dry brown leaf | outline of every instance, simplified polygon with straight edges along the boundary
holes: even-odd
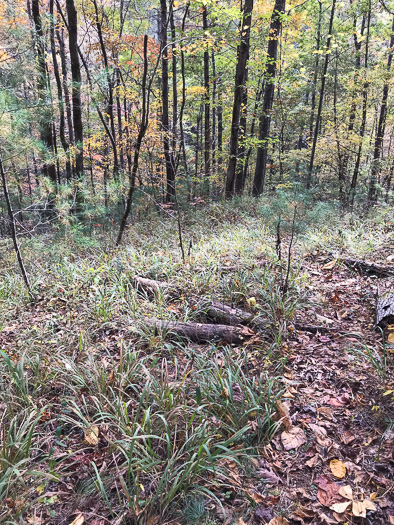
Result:
[[[85,520],[83,514],[79,514],[70,524],[71,525],[81,525],[83,524]]]
[[[342,461],[334,459],[330,461],[330,469],[334,476],[340,479],[342,479],[346,474],[346,468]]]
[[[346,502],[336,503],[330,506],[330,509],[340,514],[341,514],[346,511],[348,507],[352,502],[350,501],[344,501]]]
[[[337,260],[335,259],[331,261],[323,266],[322,267],[323,270],[330,270],[334,268],[337,262]]]
[[[282,444],[285,450],[289,450],[299,448],[302,444],[306,443],[306,437],[304,432],[302,428],[298,427],[293,427],[288,430],[282,432],[281,437]]]
[[[85,442],[90,445],[92,446],[96,446],[98,444],[99,440],[99,427],[96,425],[92,425],[91,427],[87,428],[85,428],[84,432]]]
[[[158,525],[160,522],[160,516],[152,516],[154,517],[150,517],[147,522],[147,525]]]
[[[243,518],[239,518],[236,522],[236,525],[247,525],[245,521],[244,522]]]
[[[314,433],[317,441],[322,447],[326,447],[330,445],[331,444],[331,440],[327,437],[327,433],[326,429],[318,425],[310,423],[308,426]]]
[[[342,436],[341,438],[343,442],[343,443],[348,444],[355,440],[355,436],[349,431],[345,431]]]
[[[306,460],[306,465],[312,468],[316,466],[319,460],[319,455],[317,454],[315,454],[312,458],[307,461]]]
[[[292,427],[292,424],[290,416],[289,409],[287,405],[281,401],[277,400],[277,407],[279,415],[287,431],[288,430]]]
[[[353,500],[353,494],[352,489],[350,485],[348,485],[340,487],[339,492],[340,495],[350,500]]]
[[[366,517],[366,511],[369,510],[376,510],[376,507],[372,501],[368,499],[361,501],[353,501],[352,511],[355,517]]]
[[[286,518],[277,516],[278,517],[274,517],[268,524],[269,525],[289,525],[289,521]]]
[[[317,497],[321,504],[329,507],[331,505],[338,502],[342,501],[342,497],[339,494],[339,487],[336,483],[332,481],[326,476],[323,475],[317,478],[316,478],[315,482],[319,488],[318,490]]]
[[[389,523],[394,525],[394,516],[389,516]]]

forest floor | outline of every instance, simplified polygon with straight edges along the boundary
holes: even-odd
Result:
[[[175,261],[176,241],[163,240],[148,251],[136,230],[133,247],[120,254],[88,247],[75,256],[72,247],[64,260],[39,263],[40,295],[30,304],[9,274],[3,276],[0,331],[1,369],[2,452],[0,456],[0,523],[97,525],[130,523],[163,524],[338,524],[394,524],[394,402],[389,390],[394,389],[394,344],[382,344],[382,334],[373,328],[377,290],[394,290],[394,278],[379,279],[347,268],[337,257],[348,254],[392,266],[392,226],[385,220],[369,229],[360,224],[347,235],[313,234],[307,242],[297,241],[291,253],[292,267],[289,291],[281,295],[285,268],[272,247],[273,239],[266,230],[253,233],[257,223],[247,215],[236,216],[237,229],[224,229],[217,209],[217,223],[210,239],[199,242],[185,265]],[[244,308],[270,321],[270,337],[244,326],[245,344],[222,345],[219,340],[204,344],[183,341],[165,330],[157,332],[143,322],[148,317],[204,323],[207,301],[213,298]],[[130,285],[134,273],[173,284],[175,293],[150,295]],[[316,334],[295,327],[295,323],[323,327]],[[286,253],[289,237],[284,235],[282,249]]]

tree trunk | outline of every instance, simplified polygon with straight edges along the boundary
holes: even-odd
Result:
[[[50,116],[46,110],[48,106],[46,100],[50,86],[50,82],[46,67],[44,39],[42,24],[39,8],[39,0],[32,0],[32,15],[35,28],[37,61],[38,67],[38,79],[37,81],[38,93],[43,110],[46,113],[41,117],[40,128],[41,139],[48,151],[49,155],[54,156],[54,150],[52,128],[52,113]],[[57,180],[55,163],[51,160],[50,162],[44,162],[42,169],[44,176],[48,176],[56,185]]]
[[[311,187],[315,156],[321,116],[322,112],[325,89],[326,80],[328,67],[330,46],[332,37],[332,33],[334,16],[335,12],[336,0],[333,0],[332,5],[329,26],[327,39],[326,46],[326,50],[325,59],[323,67],[319,102],[315,125],[314,132],[312,148],[308,171],[307,180],[307,190]]]
[[[114,179],[118,181],[119,167],[118,152],[117,150],[116,135],[114,113],[113,80],[110,73],[107,52],[103,36],[102,22],[96,0],[93,0],[93,4],[95,9],[95,19],[98,36],[100,45],[101,53],[103,60],[106,78],[107,79],[108,97],[108,101],[106,113],[109,115],[110,128],[113,139],[111,143],[113,151],[114,163],[113,169]]]
[[[349,204],[353,207],[359,171],[361,160],[362,149],[367,117],[368,84],[367,79],[367,74],[369,55],[370,22],[371,20],[371,1],[369,0],[369,6],[367,20],[367,30],[365,50],[364,68],[365,76],[363,87],[362,100],[362,118],[359,133],[359,142],[353,174],[349,194]]]
[[[214,340],[218,341],[222,341],[227,344],[242,344],[255,334],[250,329],[218,324],[204,324],[191,322],[187,323],[158,320],[158,319],[145,318],[144,323],[158,331],[163,331],[169,336],[173,335],[185,339],[191,340],[198,343],[206,343]]]
[[[210,90],[209,51],[207,47],[204,51],[204,86],[205,90],[204,99],[204,172],[205,180],[204,182],[206,194],[209,194],[210,178],[210,151],[211,147],[210,126]],[[203,26],[204,32],[208,30],[207,10],[206,5],[203,5],[202,11],[203,19]]]
[[[378,176],[380,173],[380,158],[382,153],[386,122],[389,88],[389,74],[391,67],[394,49],[394,16],[393,18],[387,66],[387,70],[388,74],[386,75],[384,85],[379,117],[375,139],[372,164],[368,198],[369,204],[375,203],[377,199],[377,190]]]
[[[69,153],[69,145],[65,136],[65,115],[64,110],[65,104],[63,98],[63,88],[58,65],[55,41],[55,31],[54,4],[54,0],[50,0],[50,32],[51,52],[57,89],[59,112],[60,117],[59,128],[59,134],[61,143],[66,156],[66,176],[67,180],[71,180],[71,166],[68,151]]]
[[[11,235],[13,240],[14,248],[16,253],[19,266],[29,295],[31,295],[31,288],[29,280],[24,264],[22,257],[17,239],[14,216],[10,199],[8,189],[5,171],[1,155],[0,156],[0,172],[3,188],[5,198],[7,207],[7,212],[11,227]]]
[[[83,132],[82,115],[81,92],[81,75],[78,51],[78,31],[77,12],[75,7],[74,0],[66,0],[66,4],[68,20],[70,60],[71,62],[72,86],[73,121],[75,141],[75,145],[77,149],[75,160],[76,175],[78,179],[83,177]]]
[[[276,73],[276,66],[278,45],[278,41],[282,26],[282,19],[285,9],[285,0],[276,0],[271,18],[269,34],[269,38],[267,54],[267,64],[265,76],[265,83],[262,113],[260,117],[260,123],[259,136],[260,144],[258,148],[253,188],[253,195],[258,196],[263,192],[265,179],[266,168],[268,149],[268,143],[270,131],[271,115],[274,97],[274,84]]]
[[[322,11],[322,2],[319,0],[319,14],[317,31],[316,42],[316,51],[314,69],[313,78],[313,82],[311,100],[311,105],[310,126],[309,124],[310,130],[310,137],[312,137],[313,133],[314,117],[316,105],[316,91],[318,75],[319,67],[320,54],[319,53],[320,49],[321,33]]]
[[[174,202],[175,198],[175,169],[173,156],[170,150],[169,123],[169,91],[168,68],[167,26],[168,22],[167,4],[167,0],[160,0],[161,12],[161,25],[160,32],[161,48],[162,70],[162,117],[161,121],[163,134],[163,142],[166,170],[166,202]]]
[[[241,28],[241,41],[238,50],[238,57],[235,75],[235,82],[233,107],[229,154],[230,156],[226,179],[226,197],[228,198],[234,195],[235,189],[237,161],[239,142],[240,116],[243,110],[242,105],[242,100],[245,94],[247,74],[247,63],[249,58],[250,38],[250,31],[253,7],[253,0],[245,0]],[[237,187],[240,192],[242,185],[238,179]]]

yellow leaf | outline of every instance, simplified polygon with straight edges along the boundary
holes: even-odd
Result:
[[[84,430],[85,442],[90,445],[95,446],[98,444],[99,440],[99,427],[96,425],[92,425],[91,427],[87,428]]]
[[[394,332],[393,332],[391,333],[390,333],[388,337],[388,341],[391,343],[394,343]]]
[[[44,492],[45,486],[43,484],[39,485],[36,489],[37,493],[40,495]]]
[[[330,463],[330,469],[334,476],[341,479],[342,478],[346,475],[346,468],[342,461],[338,460],[331,460]]]
[[[247,299],[248,306],[251,307],[256,307],[257,305],[256,298],[254,297],[250,297],[252,298]]]

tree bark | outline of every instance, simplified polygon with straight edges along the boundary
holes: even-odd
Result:
[[[234,195],[235,191],[237,159],[239,143],[239,139],[240,119],[242,111],[242,100],[246,89],[247,67],[247,63],[249,58],[250,38],[250,31],[253,7],[253,0],[245,0],[241,28],[241,41],[238,50],[238,58],[235,75],[235,81],[234,96],[230,142],[229,161],[226,178],[226,186],[225,190],[227,199]],[[239,180],[237,186],[239,192],[242,187]]]
[[[175,198],[175,171],[174,160],[171,150],[170,152],[169,121],[169,90],[168,67],[168,50],[167,27],[168,21],[167,0],[160,0],[161,14],[161,25],[160,32],[161,48],[162,70],[162,116],[161,120],[163,135],[163,142],[166,170],[166,202],[174,202]]]
[[[59,70],[55,40],[55,29],[54,6],[54,0],[50,0],[50,36],[52,60],[57,89],[58,103],[60,119],[59,124],[59,134],[61,143],[66,156],[66,176],[67,180],[71,180],[71,166],[69,156],[69,144],[66,139],[65,132],[65,114],[64,109],[65,105],[63,97],[63,88]]]
[[[7,212],[11,227],[11,234],[18,262],[22,275],[24,281],[29,295],[31,295],[31,288],[29,280],[24,264],[22,257],[17,239],[15,221],[11,203],[9,195],[6,177],[5,171],[1,155],[0,153],[0,172],[3,188],[5,198],[7,207]]]
[[[77,149],[75,160],[76,178],[82,178],[84,166],[83,161],[83,131],[82,114],[81,91],[81,73],[78,52],[78,29],[77,12],[75,7],[74,0],[66,0],[66,6],[68,19],[69,41],[69,46],[71,66],[72,84],[73,125],[75,141],[75,145]]]
[[[209,51],[207,46],[204,51],[204,86],[205,90],[204,97],[204,168],[205,184],[206,193],[209,194],[210,180],[210,167],[211,155],[210,157],[211,141],[210,116],[210,82],[209,59]],[[208,30],[207,8],[204,4],[202,9],[203,23],[204,32]]]
[[[333,0],[332,3],[326,47],[326,51],[322,74],[321,85],[318,108],[315,125],[311,155],[308,170],[306,189],[310,189],[312,181],[312,176],[314,165],[315,155],[319,130],[321,116],[322,112],[328,66],[330,46],[332,37],[332,33],[334,17],[335,12],[336,0]]]
[[[373,158],[372,162],[371,173],[368,196],[368,200],[370,205],[376,202],[377,198],[377,189],[378,177],[380,173],[380,158],[382,153],[388,105],[389,83],[389,74],[391,67],[394,49],[394,15],[393,17],[389,51],[387,65],[387,74],[384,81],[383,92],[378,123],[374,145]]]
[[[47,105],[46,101],[50,85],[49,77],[47,71],[46,64],[43,29],[39,8],[39,0],[32,0],[31,10],[35,28],[37,61],[38,65],[38,78],[37,83],[38,89],[38,93],[40,100],[43,105],[43,110],[45,110]],[[51,156],[54,156],[54,149],[52,129],[52,114],[50,118],[46,110],[40,122],[40,132],[42,141]],[[42,169],[44,176],[48,176],[56,185],[57,181],[55,162],[52,161],[48,162],[44,162]]]
[[[370,20],[371,22],[371,1],[369,0],[369,6],[367,18],[367,29],[365,51],[364,68],[365,76],[362,95],[362,116],[360,128],[358,135],[359,135],[359,142],[353,174],[349,192],[348,200],[350,205],[353,206],[355,197],[357,184],[362,151],[363,142],[365,131],[367,116],[368,84],[367,79],[367,72],[369,56]]]
[[[274,98],[274,84],[276,73],[276,66],[278,45],[278,41],[282,26],[282,19],[285,9],[285,0],[276,0],[271,18],[269,34],[269,38],[267,54],[267,64],[265,76],[265,83],[262,113],[260,117],[260,125],[259,134],[260,146],[258,147],[253,189],[253,195],[258,196],[263,192],[265,179],[268,150],[268,143],[270,131],[271,114]]]
[[[144,323],[158,331],[163,331],[169,336],[173,335],[199,343],[206,343],[212,341],[222,341],[227,344],[243,344],[254,334],[250,329],[218,324],[204,324],[191,322],[187,323],[160,320],[149,318],[145,318]]]

